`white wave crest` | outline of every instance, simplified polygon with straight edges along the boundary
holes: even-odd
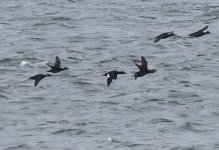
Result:
[[[27,61],[23,61],[18,65],[21,66],[29,66],[33,67],[42,66],[47,66],[48,61],[40,62],[34,63]]]

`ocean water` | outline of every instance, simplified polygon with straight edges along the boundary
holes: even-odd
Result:
[[[219,41],[219,0],[182,0],[178,1],[168,0],[163,1],[157,0],[74,0],[0,0],[0,43],[1,47],[0,62],[0,150],[7,150],[139,150],[214,150],[219,149]],[[53,64],[56,56],[60,57],[63,66],[69,67],[69,69],[42,80],[37,87],[33,87],[33,81],[28,78],[39,73],[46,74],[48,69],[47,63]],[[134,63],[138,63],[142,55],[147,59],[149,68],[157,69],[157,72],[134,80],[133,74],[138,70]],[[106,84],[106,79],[102,74],[112,70],[124,71],[128,73],[117,77],[108,88]],[[189,38],[188,34],[196,31],[207,25],[211,34],[198,38]],[[172,30],[177,36],[162,40],[157,43],[152,42],[155,36]]]

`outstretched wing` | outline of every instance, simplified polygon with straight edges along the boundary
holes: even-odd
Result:
[[[159,42],[162,38],[163,34],[161,34],[157,36],[154,38],[154,43]]]
[[[142,67],[142,68],[148,70],[147,63],[146,59],[142,56],[141,55]]]
[[[51,66],[51,65],[47,63],[47,66],[51,67],[49,68],[54,68],[54,66]]]
[[[208,28],[208,26],[205,26],[205,27],[199,30],[198,32],[202,32]]]
[[[139,69],[140,71],[141,69],[142,66],[141,66],[137,64],[135,64]]]
[[[109,86],[111,83],[112,82],[112,78],[107,78],[107,85]]]
[[[35,80],[34,86],[37,86],[40,80]]]
[[[60,60],[58,56],[56,56],[55,67],[60,68],[61,61]]]

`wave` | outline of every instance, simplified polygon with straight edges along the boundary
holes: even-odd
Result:
[[[6,148],[6,150],[12,150],[17,149],[15,150],[20,149],[24,150],[27,149],[31,149],[31,147],[27,145],[21,144],[19,145]]]
[[[153,119],[150,121],[154,124],[161,123],[171,123],[175,121],[169,119],[163,118],[159,119]]]
[[[69,21],[73,20],[69,17],[65,17],[61,16],[60,17],[56,17],[52,18],[52,20],[59,21]]]
[[[33,63],[29,61],[23,61],[18,65],[21,66],[27,66],[32,67],[43,66],[47,66],[48,61],[45,61],[41,62]]]

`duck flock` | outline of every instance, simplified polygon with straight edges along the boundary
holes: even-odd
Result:
[[[134,64],[138,67],[139,71],[134,73],[133,77],[135,77],[135,81],[138,77],[142,77],[148,74],[156,72],[156,70],[154,69],[148,69],[148,67],[146,59],[142,56],[141,57],[141,65],[138,64]],[[56,56],[56,58],[54,66],[47,64],[51,69],[46,72],[56,73],[69,69],[68,67],[61,67],[61,62],[58,56]],[[114,71],[110,71],[102,75],[107,77],[107,84],[109,87],[112,81],[112,80],[116,80],[118,74],[127,74],[123,71],[122,71],[112,70]],[[189,34],[190,37],[200,37],[206,34],[209,34],[210,32],[205,30],[209,29],[208,28],[208,26],[205,26],[205,27],[193,33]],[[41,80],[45,78],[45,77],[49,77],[53,75],[49,74],[45,74],[47,75],[42,74],[38,74],[29,78],[34,80],[34,86],[37,86]],[[175,36],[174,32],[166,32],[159,35],[154,38],[154,43],[156,43],[160,41],[161,39],[165,39],[172,36]]]

